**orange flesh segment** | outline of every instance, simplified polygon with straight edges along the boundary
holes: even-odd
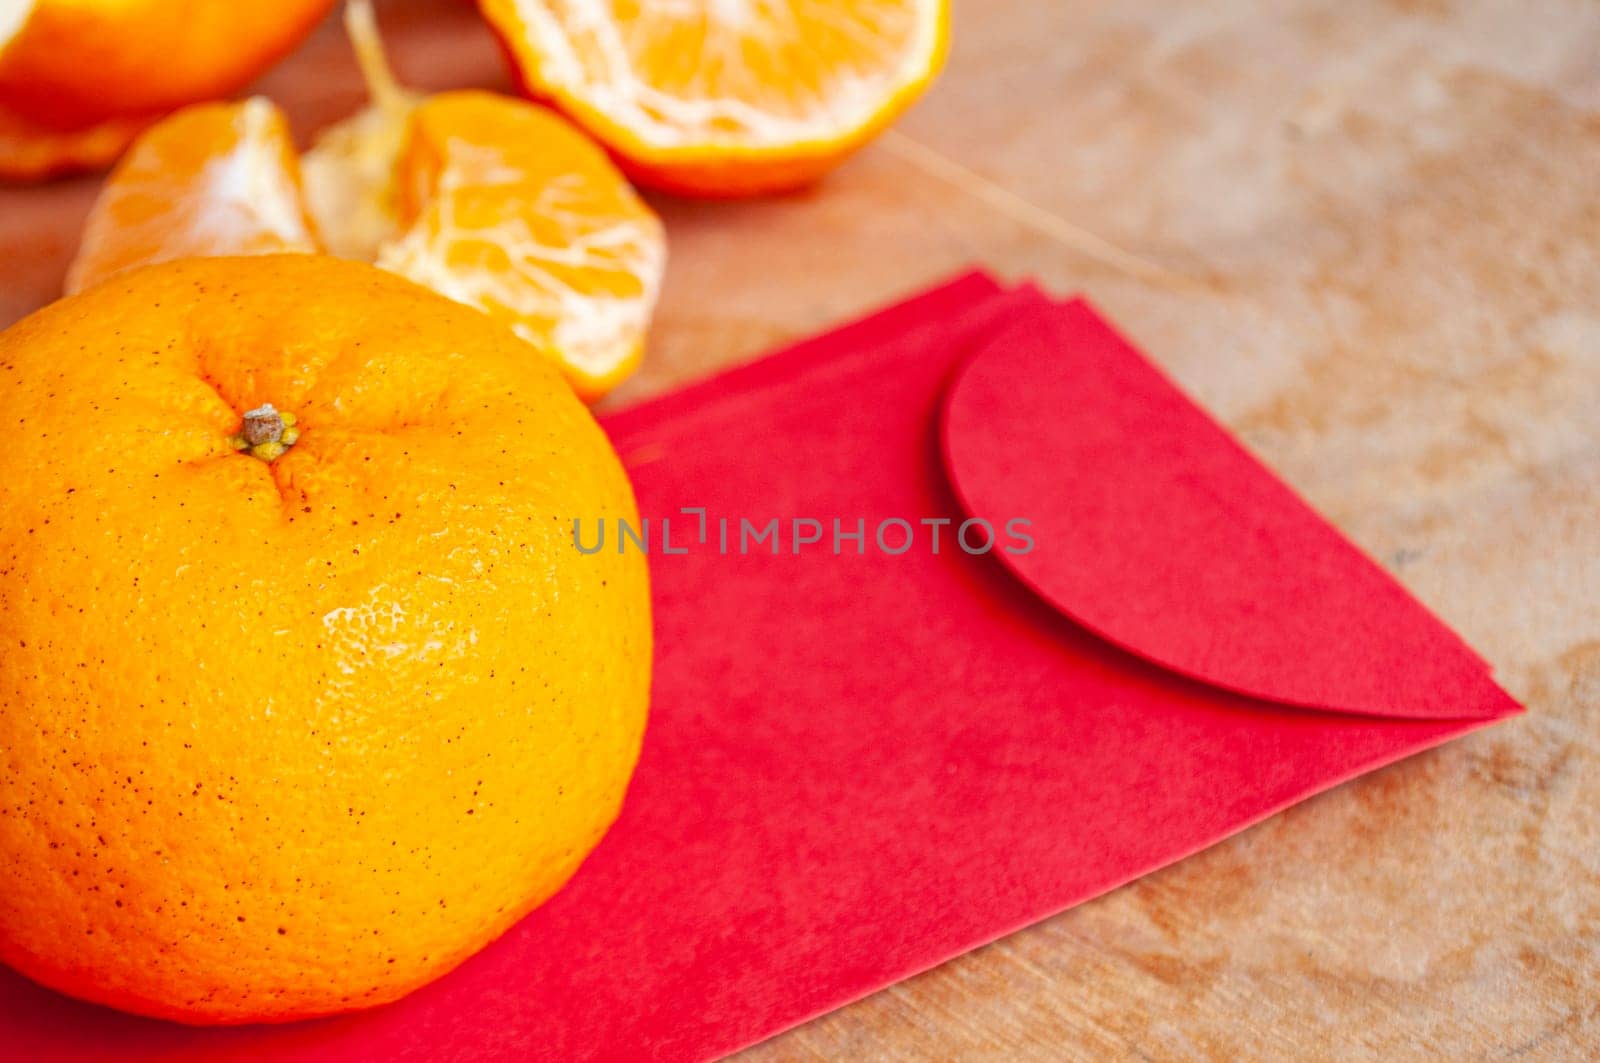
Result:
[[[87,223],[80,251],[66,278],[69,295],[124,269],[184,257],[318,251],[320,246],[302,200],[297,156],[282,111],[261,97],[238,104],[207,104],[188,108],[157,124],[138,140],[107,181]]]
[[[400,233],[379,250],[375,263],[501,320],[523,339],[558,352],[571,383],[586,399],[601,396],[636,368],[664,265],[665,245],[661,225],[599,149],[555,114],[541,108],[481,92],[463,91],[433,96],[416,110],[398,170]]]
[[[337,257],[374,261],[383,242],[393,236],[398,226],[397,163],[409,131],[411,114],[424,97],[404,90],[395,79],[382,48],[372,7],[366,0],[350,0],[345,9],[345,24],[372,103],[354,116],[323,131],[301,161],[308,203],[327,251]]]

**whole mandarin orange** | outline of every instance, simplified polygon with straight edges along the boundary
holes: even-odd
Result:
[[[573,520],[637,520],[630,487],[607,439],[554,367],[485,315],[366,265],[307,255],[182,260],[129,272],[38,312],[0,335],[0,416],[10,440],[0,451],[0,881],[0,959],[40,982],[88,1000],[191,1023],[275,1022],[388,1002],[451,969],[557,891],[616,817],[642,741],[652,639],[645,561],[638,552],[581,554],[573,544]]]

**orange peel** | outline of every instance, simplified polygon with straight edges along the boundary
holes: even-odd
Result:
[[[113,161],[141,129],[176,107],[228,95],[253,80],[303,39],[332,7],[334,0],[276,0],[272,3],[173,3],[169,0],[0,0],[0,179],[23,180],[101,168]]]

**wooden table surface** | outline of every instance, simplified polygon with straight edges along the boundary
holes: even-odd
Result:
[[[1198,856],[750,1050],[748,1061],[1154,1058],[1569,1059],[1600,1057],[1600,4],[1590,0],[1213,0],[957,0],[954,54],[942,82],[896,129],[813,192],[731,206],[659,200],[673,248],[665,294],[645,369],[609,404],[620,405],[737,363],[973,263],[1091,297],[1310,500],[1491,659],[1529,715],[1335,789]],[[90,179],[0,192],[0,324],[54,298],[95,184]],[[425,87],[506,84],[497,50],[462,0],[395,0],[381,14],[402,75]],[[329,25],[260,86],[289,106],[302,136],[356,106],[360,90],[342,37]]]

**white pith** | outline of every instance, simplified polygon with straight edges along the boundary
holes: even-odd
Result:
[[[136,143],[104,187],[86,225],[82,251],[69,270],[68,292],[125,268],[189,256],[317,252],[368,262],[488,313],[553,357],[586,397],[607,389],[639,354],[664,271],[665,243],[660,224],[596,147],[562,119],[536,105],[486,93],[437,96],[431,103],[396,86],[381,56],[370,6],[363,0],[350,0],[346,15],[372,91],[373,105],[327,131],[296,161],[283,115],[265,98],[186,109],[156,125]]]
[[[652,215],[619,216],[596,206],[599,191],[574,174],[543,182],[531,201],[517,198],[529,183],[529,174],[504,162],[500,149],[456,137],[442,145],[441,164],[417,218],[402,229],[395,178],[420,98],[399,88],[384,61],[371,11],[365,3],[351,3],[346,16],[373,98],[373,106],[326,131],[301,161],[306,203],[326,249],[334,255],[368,261],[464,304],[514,315],[510,328],[525,340],[552,343],[565,360],[592,375],[603,375],[640,344],[653,310],[666,260],[660,224]],[[458,214],[458,204],[476,192],[490,192],[509,187],[516,210],[475,226]],[[505,260],[499,269],[463,268],[451,260],[465,249]],[[578,290],[562,279],[581,270],[591,289]],[[542,335],[532,321],[548,326]]]
[[[272,155],[272,141],[265,131],[274,118],[273,105],[263,97],[253,97],[244,103],[237,114],[240,128],[237,151],[216,157],[204,170],[196,194],[195,231],[218,248],[237,244],[241,233],[268,232],[290,245],[312,249],[316,242],[306,226],[300,204],[299,192]]]
[[[35,7],[37,0],[0,0],[0,53],[4,49],[22,28]]]
[[[398,224],[395,208],[394,172],[405,138],[409,112],[374,106],[326,130],[301,160],[302,178],[307,205],[328,253],[341,257],[371,262],[376,258],[380,247],[395,234]]]

